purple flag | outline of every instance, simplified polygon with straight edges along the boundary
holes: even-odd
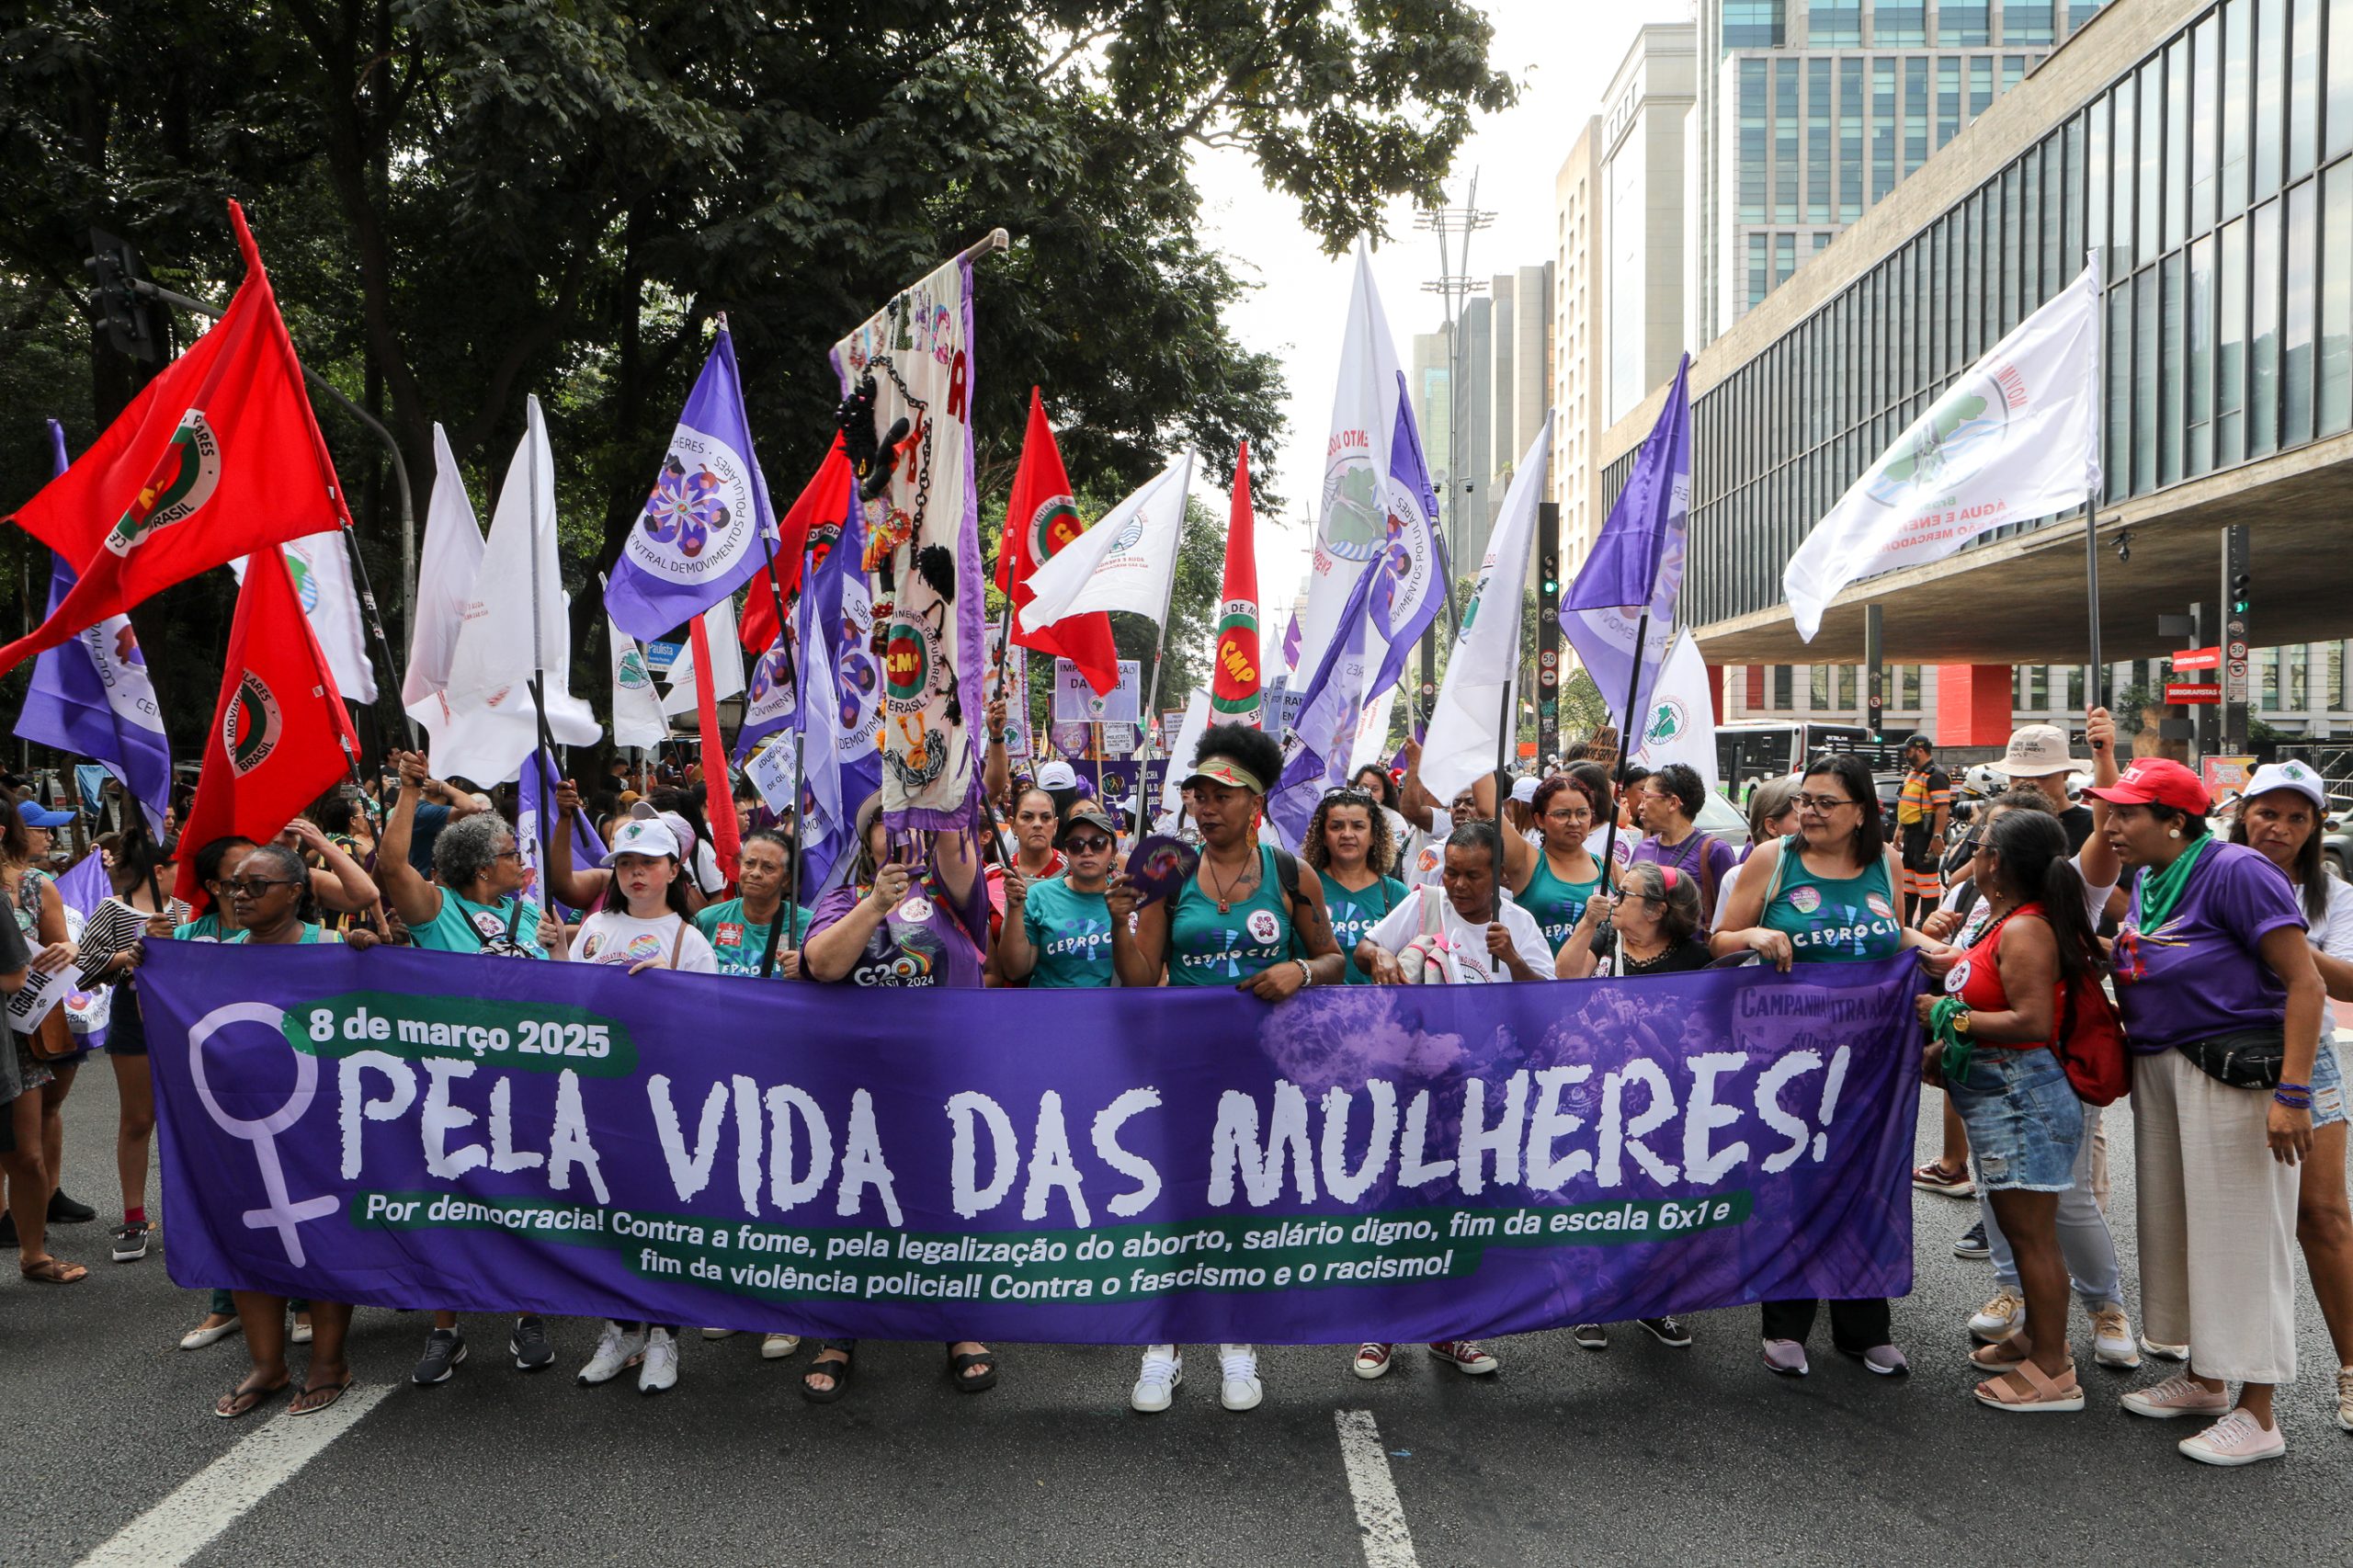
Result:
[[[1642,447],[1629,479],[1578,574],[1564,594],[1559,618],[1563,631],[1615,714],[1621,735],[1634,733],[1630,715],[1647,713],[1649,699],[1673,633],[1683,566],[1690,493],[1690,418],[1688,393],[1688,356],[1683,357],[1658,421]],[[1648,626],[1637,654],[1638,624],[1647,609]]]
[[[170,793],[171,764],[168,744],[142,656],[128,617],[117,614],[82,630],[70,641],[38,656],[16,732],[22,738],[96,761],[115,776],[141,806],[151,831],[160,838]],[[75,583],[75,574],[62,556],[55,556],[48,606],[52,616]],[[63,474],[67,465],[63,426],[50,420],[55,472]]]
[[[545,780],[559,779],[563,776],[555,759],[544,747],[523,763],[518,790],[516,835],[517,846],[535,879],[534,886],[540,885],[547,874],[541,824],[554,812],[553,801],[544,793]],[[599,865],[608,850],[585,811],[574,818],[573,863],[576,869]]]
[[[1378,559],[1364,569],[1343,607],[1333,639],[1304,691],[1296,718],[1284,742],[1285,767],[1267,800],[1267,812],[1288,846],[1301,846],[1315,808],[1325,790],[1345,782],[1365,696],[1369,609],[1377,582],[1386,574]]]
[[[778,534],[769,499],[754,451],[730,335],[722,326],[681,415],[648,501],[613,570],[606,593],[606,609],[623,631],[644,641],[657,640],[743,586],[766,561],[759,536]]]
[[[1286,667],[1295,669],[1302,647],[1302,627],[1295,608],[1290,617],[1281,644],[1281,650]]]
[[[1402,371],[1398,377],[1399,395],[1390,451],[1391,496],[1404,498],[1410,516],[1392,509],[1388,517],[1389,540],[1378,557],[1383,569],[1371,586],[1370,600],[1373,637],[1383,644],[1380,665],[1358,696],[1359,703],[1377,698],[1395,684],[1412,653],[1447,597],[1443,585],[1449,568],[1438,522],[1437,503],[1412,415],[1412,401]],[[1420,536],[1409,543],[1407,534]]]

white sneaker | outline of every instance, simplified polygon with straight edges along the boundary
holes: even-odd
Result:
[[[767,1359],[779,1359],[790,1357],[799,1347],[801,1342],[801,1335],[783,1333],[769,1333],[764,1336],[760,1350],[761,1358]]]
[[[2353,1433],[2353,1367],[2340,1368],[2336,1378],[2337,1398],[2336,1420],[2342,1429]]]
[[[1256,1407],[1262,1401],[1263,1390],[1257,1372],[1254,1348],[1249,1345],[1221,1345],[1222,1378],[1221,1403],[1227,1411],[1241,1412]]]
[[[674,1387],[677,1378],[678,1354],[676,1344],[670,1331],[660,1327],[651,1328],[644,1349],[638,1383],[641,1394],[653,1394],[665,1392]]]
[[[714,1327],[706,1327],[701,1330],[701,1337],[708,1341],[722,1340],[734,1335],[738,1331],[733,1329]]]
[[[609,1381],[628,1367],[638,1363],[646,1348],[647,1330],[642,1326],[631,1330],[608,1321],[604,1327],[592,1358],[577,1375],[576,1381],[580,1386],[596,1386]]]
[[[1169,1409],[1176,1390],[1182,1382],[1181,1355],[1175,1345],[1155,1345],[1146,1348],[1143,1354],[1140,1375],[1131,1393],[1131,1408],[1142,1413],[1157,1413]]]
[[[2143,1358],[2128,1316],[2121,1305],[2109,1305],[2093,1311],[2090,1315],[2095,1333],[2095,1359],[2099,1366],[2121,1369],[2136,1369],[2142,1365]]]
[[[2022,1295],[2013,1288],[2004,1287],[1968,1322],[1969,1332],[1982,1343],[1996,1343],[2008,1339],[2023,1326],[2025,1316],[2025,1304]]]
[[[2145,1334],[2139,1337],[2139,1346],[2144,1354],[2161,1359],[2179,1363],[2188,1361],[2191,1347],[2186,1344],[2171,1344],[2151,1340]]]

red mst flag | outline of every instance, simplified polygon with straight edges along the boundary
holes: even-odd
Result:
[[[233,835],[264,844],[351,770],[358,748],[356,734],[278,550],[263,548],[252,554],[233,621],[219,701],[206,741],[198,791],[180,835],[193,847]],[[210,896],[197,880],[194,848],[180,858],[176,893],[199,910]]]
[[[242,556],[269,552],[284,542],[350,524],[340,489],[302,384],[301,372],[242,210],[233,201],[228,210],[247,271],[225,314],[145,388],[81,458],[9,517],[64,558],[77,574],[75,586],[41,625],[0,651],[0,673],[173,585]]]
[[[998,558],[996,583],[1014,608],[1011,642],[1036,652],[1072,660],[1097,695],[1108,695],[1118,685],[1118,657],[1108,613],[1099,611],[1072,617],[1035,630],[1024,630],[1017,614],[1033,597],[1028,581],[1032,572],[1085,530],[1038,390],[1034,388],[1022,454],[1013,484]]]
[[[853,472],[838,435],[825,459],[779,525],[780,539],[775,558],[785,604],[792,605],[800,590],[802,566],[812,528],[821,520],[844,521],[849,506]],[[767,565],[753,577],[739,625],[739,639],[745,651],[763,655],[777,642],[776,600]]]
[[[1261,676],[1258,591],[1255,558],[1255,523],[1245,440],[1241,448],[1233,490],[1211,691],[1212,722],[1259,723]]]
[[[731,884],[739,878],[741,839],[734,811],[726,748],[721,731],[713,683],[716,667],[705,618],[698,615],[689,623],[689,647],[694,659],[702,773],[706,796],[706,812],[717,864]],[[694,868],[690,862],[681,868],[681,874],[693,879]]]

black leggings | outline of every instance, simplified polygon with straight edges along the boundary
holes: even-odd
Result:
[[[1892,1342],[1892,1307],[1886,1299],[1832,1300],[1829,1303],[1833,1344],[1838,1350],[1858,1353]],[[1803,1345],[1811,1332],[1820,1302],[1813,1299],[1768,1301],[1762,1303],[1762,1332],[1765,1338],[1792,1340]]]

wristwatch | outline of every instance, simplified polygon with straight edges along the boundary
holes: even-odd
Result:
[[[1964,1038],[1971,1035],[1971,1010],[1965,1008],[1962,1012],[1953,1016],[1951,1022],[1951,1028],[1954,1033]]]

